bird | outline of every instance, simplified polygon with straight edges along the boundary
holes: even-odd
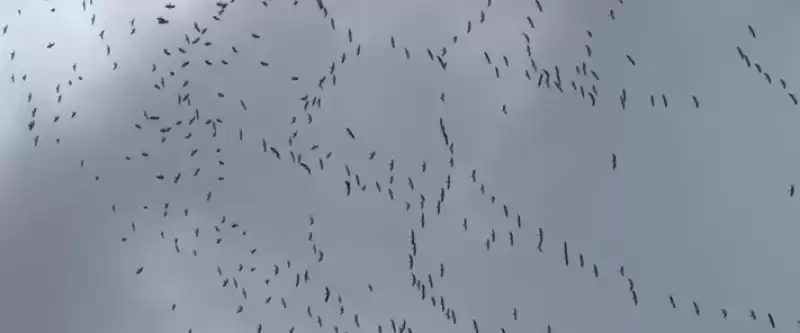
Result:
[[[617,157],[615,153],[612,153],[612,170],[616,170],[617,166]]]
[[[630,55],[627,54],[625,55],[627,59],[632,66],[636,66],[636,63]]]
[[[542,246],[543,244],[543,236],[544,234],[542,228],[539,228],[537,234],[539,237],[537,248],[539,252],[543,252]],[[465,221],[466,223],[466,220]]]

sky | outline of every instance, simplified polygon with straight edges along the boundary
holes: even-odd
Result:
[[[800,329],[796,228],[800,197],[790,193],[795,183],[800,187],[799,107],[790,97],[800,79],[793,32],[800,28],[794,1],[730,1],[541,0],[535,1],[322,1],[327,15],[311,0],[130,1],[80,0],[1,1],[0,7],[0,83],[0,332],[259,332],[375,332],[390,332],[392,320],[415,332],[475,332],[473,319],[481,332],[788,332]]]

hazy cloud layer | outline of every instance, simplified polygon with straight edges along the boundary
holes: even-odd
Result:
[[[215,1],[158,1],[111,1],[53,0],[0,3],[0,26],[8,25],[0,44],[0,332],[256,332],[259,323],[265,332],[369,332],[390,332],[390,318],[419,332],[472,332],[474,318],[483,332],[570,332],[748,332],[771,329],[768,312],[780,331],[797,330],[799,266],[794,261],[797,202],[788,189],[800,181],[799,114],[790,94],[800,79],[794,58],[797,5],[789,1],[538,1],[498,1],[487,8],[487,1],[324,1],[327,18],[311,0],[233,1],[221,15]],[[437,308],[412,285],[408,262],[410,230],[418,243],[414,272],[426,286],[431,273]],[[440,295],[459,318],[453,325],[440,310]],[[619,274],[620,265],[635,284],[638,306],[634,306],[628,280]],[[452,183],[437,215],[436,206],[449,175]],[[441,136],[440,118],[453,145],[452,155]],[[312,169],[311,176],[292,158],[291,151]],[[543,254],[537,248],[539,227],[544,230]],[[569,242],[569,267],[563,262],[564,241]],[[262,151],[262,139],[282,155]],[[536,86],[546,69],[550,85]],[[323,103],[304,108],[305,96]],[[235,276],[239,288],[220,286]],[[326,285],[333,293],[329,304],[323,302]],[[345,195],[345,179],[352,183],[351,196]],[[426,50],[447,62],[446,70]]]

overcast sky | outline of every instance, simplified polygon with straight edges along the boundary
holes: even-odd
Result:
[[[800,107],[789,97],[800,80],[796,41],[798,5],[793,1],[730,1],[540,0],[541,13],[535,2],[487,0],[324,1],[327,18],[312,0],[234,1],[220,15],[215,1],[174,0],[169,10],[166,1],[93,1],[40,0],[0,2],[0,50],[0,332],[256,332],[259,323],[265,332],[379,332],[391,333],[391,318],[417,332],[473,332],[472,319],[486,332],[606,332],[746,332],[771,330],[768,312],[781,332],[798,330],[800,264],[795,259],[800,194],[790,197],[790,186],[800,183]],[[410,231],[414,231],[417,250],[413,270],[409,272]],[[456,325],[440,310],[441,297],[458,318]],[[411,272],[426,286],[426,299],[412,283]],[[440,131],[440,118],[454,147],[451,154]],[[303,95],[323,102],[304,109]],[[446,70],[428,56],[427,49],[447,63]],[[638,304],[634,304],[627,277],[634,281]],[[262,151],[262,139],[282,156]],[[537,251],[539,227],[543,230],[543,252]],[[446,194],[439,214],[436,209],[442,187]],[[564,261],[564,241],[568,242],[569,266]],[[556,65],[563,92],[556,89]],[[311,169],[309,176],[292,154]],[[333,296],[325,304],[325,286]],[[752,64],[739,57],[737,45]]]

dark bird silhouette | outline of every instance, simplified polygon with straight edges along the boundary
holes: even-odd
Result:
[[[537,247],[539,252],[543,252],[542,246],[543,244],[543,229],[539,227],[538,232],[539,239]]]
[[[612,170],[616,170],[617,166],[617,158],[615,153],[612,153]]]
[[[627,61],[628,60],[631,64],[632,66],[636,66],[636,64],[632,57],[631,56],[626,54]]]

